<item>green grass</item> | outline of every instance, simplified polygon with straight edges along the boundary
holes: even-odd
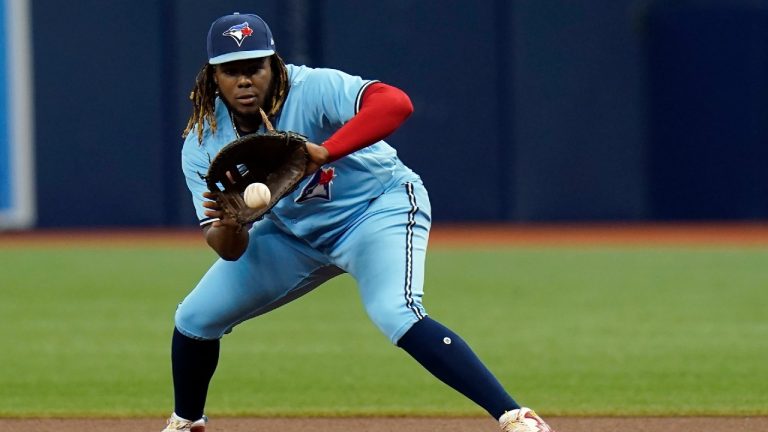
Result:
[[[678,415],[768,414],[768,250],[757,248],[505,248],[471,251],[436,249],[429,254],[425,304],[429,313],[464,337],[518,401],[546,414],[607,415],[633,414]],[[0,416],[166,416],[172,409],[169,349],[175,307],[215,258],[205,248],[0,248]],[[212,384],[207,411],[213,415],[365,415],[369,414],[480,415],[484,412],[431,377],[376,330],[366,317],[350,277],[343,276],[285,307],[239,326],[223,340],[220,366]]]

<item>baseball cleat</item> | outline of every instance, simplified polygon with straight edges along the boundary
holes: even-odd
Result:
[[[522,408],[513,410],[504,413],[499,419],[500,426],[503,432],[556,432],[551,428],[532,410],[524,407]]]
[[[166,428],[162,432],[177,432],[181,431],[194,432],[205,432],[205,426],[209,419],[205,416],[198,420],[193,422],[182,418],[173,413],[171,417],[168,419]]]

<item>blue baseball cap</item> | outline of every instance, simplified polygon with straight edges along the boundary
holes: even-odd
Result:
[[[208,63],[214,65],[232,61],[266,57],[275,53],[275,45],[270,28],[264,20],[255,14],[241,14],[237,13],[221,17],[212,23],[207,36],[207,43]]]

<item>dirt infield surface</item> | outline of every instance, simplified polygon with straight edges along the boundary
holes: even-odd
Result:
[[[429,245],[440,247],[532,246],[627,245],[768,247],[768,223],[744,224],[632,225],[485,225],[481,226],[467,225],[440,226],[433,228]],[[212,420],[207,432],[429,432],[467,432],[498,431],[495,421],[487,418],[221,418]],[[768,417],[553,417],[546,420],[560,432],[768,432]],[[176,246],[205,247],[199,230],[154,230],[104,230],[0,232],[0,248],[62,246]],[[106,431],[115,432],[160,431],[165,423],[163,418],[138,419],[0,419],[0,432],[85,432]]]
[[[527,225],[505,224],[463,225],[437,225],[433,227],[430,236],[430,246],[451,247],[523,246],[616,245],[638,245],[709,246],[713,245],[768,246],[768,220],[764,223],[696,224],[615,224]],[[154,229],[108,230],[102,229],[17,231],[0,232],[0,247],[51,246],[113,246],[120,247],[133,245],[205,247],[200,229],[169,229]]]
[[[310,418],[297,419],[226,418],[213,420],[205,432],[497,432],[498,427],[493,420],[486,418]],[[549,424],[559,432],[768,432],[768,417],[752,417],[736,418],[724,417],[704,418],[700,417],[668,418],[647,417],[585,418],[558,417],[548,419]],[[140,431],[159,432],[164,425],[163,419],[46,419],[24,420],[7,419],[0,421],[0,432],[136,432]]]

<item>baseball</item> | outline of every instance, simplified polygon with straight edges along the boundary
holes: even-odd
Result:
[[[264,183],[252,183],[246,187],[243,194],[244,202],[248,207],[256,209],[267,207],[271,199],[271,194],[269,189]]]

